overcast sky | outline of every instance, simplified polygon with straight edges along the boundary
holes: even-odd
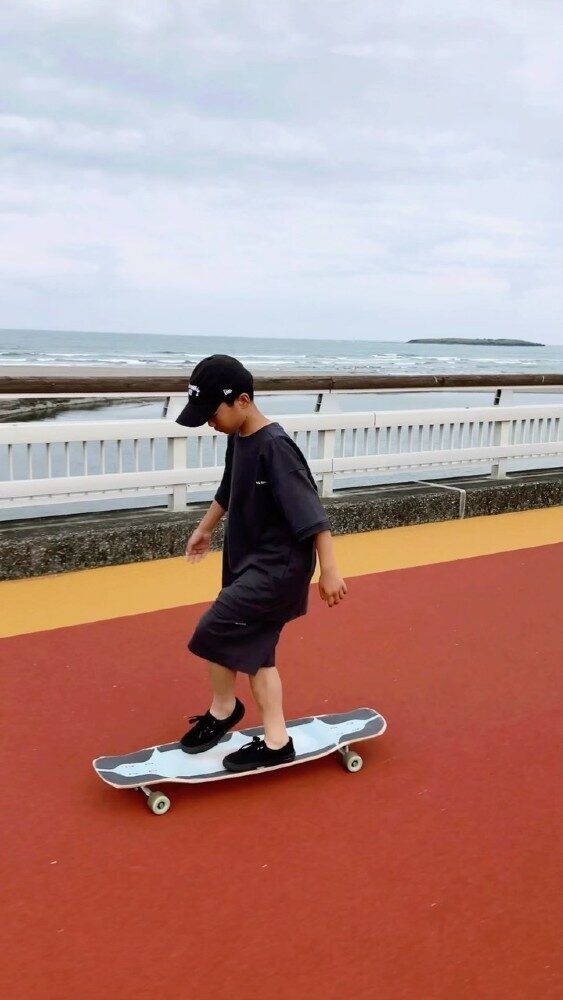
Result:
[[[0,71],[0,326],[112,331],[405,340],[414,336],[514,336],[563,344],[562,201],[563,2],[555,0],[214,0],[1,0],[0,17],[5,52]]]

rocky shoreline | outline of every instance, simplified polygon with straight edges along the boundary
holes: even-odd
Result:
[[[0,400],[0,423],[35,421],[51,418],[63,412],[75,409],[84,410],[97,410],[113,406],[122,406],[125,401],[121,398],[108,398],[100,397],[95,399],[80,398],[72,399],[34,399]],[[140,399],[136,403],[152,402],[152,400]]]

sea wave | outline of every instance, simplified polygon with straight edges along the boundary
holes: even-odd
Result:
[[[469,374],[498,373],[505,371],[533,372],[539,369],[557,371],[562,365],[554,358],[522,356],[518,357],[510,356],[491,357],[411,353],[407,348],[403,354],[400,350],[373,352],[361,354],[338,352],[331,353],[327,344],[323,344],[326,354],[316,351],[285,354],[233,349],[242,362],[255,371],[291,372],[297,370],[327,374],[337,371],[345,373],[409,374],[415,371],[427,374],[444,372]],[[37,350],[15,349],[13,344],[8,348],[0,351],[0,365],[6,369],[12,366],[44,366],[138,369],[153,367],[158,369],[185,368],[190,370],[205,354],[199,351],[150,350],[113,353],[109,350]],[[354,349],[359,350],[361,345],[355,344]]]

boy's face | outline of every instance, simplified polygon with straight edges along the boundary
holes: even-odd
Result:
[[[248,415],[249,408],[251,404],[248,394],[242,393],[230,406],[226,403],[221,403],[219,407],[208,421],[208,425],[219,432],[227,434],[232,434],[238,431]]]

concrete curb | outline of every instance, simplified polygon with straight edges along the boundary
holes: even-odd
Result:
[[[185,512],[175,513],[161,510],[126,511],[24,520],[0,523],[0,580],[14,580],[75,570],[173,557],[184,554],[186,541],[208,507],[207,503],[190,505]],[[335,497],[323,500],[334,534],[346,534],[458,519],[461,512],[465,518],[556,506],[563,504],[563,469],[542,473],[514,474],[500,481],[487,478],[448,479],[445,485],[417,484],[344,491]],[[222,548],[223,532],[221,524],[213,537],[212,549]]]

